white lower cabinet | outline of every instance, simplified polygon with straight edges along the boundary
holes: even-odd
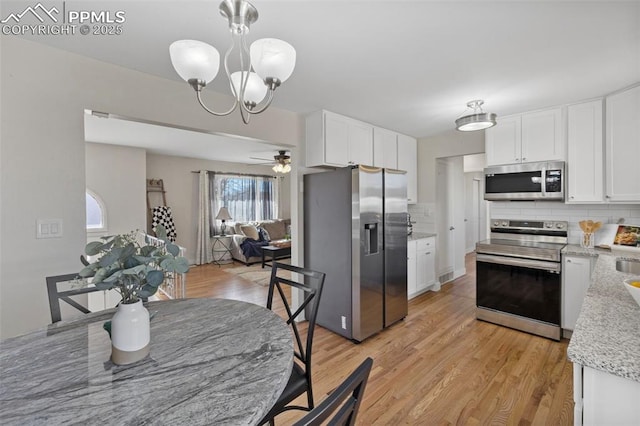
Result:
[[[626,378],[578,364],[573,364],[574,397],[574,425],[598,426],[603,425],[640,425],[640,407],[638,403],[640,399],[640,383]]]
[[[562,306],[561,327],[565,330],[573,330],[577,321],[584,298],[591,282],[592,272],[596,258],[584,256],[577,256],[565,255],[563,258],[562,283]]]
[[[428,290],[440,290],[440,285],[436,282],[435,265],[435,247],[436,249],[435,236],[422,239],[412,240],[408,241],[408,260],[407,265],[408,297],[411,298]]]

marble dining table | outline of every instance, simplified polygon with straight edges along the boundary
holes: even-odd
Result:
[[[52,425],[67,424],[134,425],[151,424],[174,425],[255,425],[272,407],[287,383],[293,363],[293,343],[290,329],[282,318],[266,308],[251,303],[222,299],[180,299],[147,303],[147,307],[154,316],[151,322],[151,346],[150,355],[134,364],[119,366],[110,361],[110,339],[102,324],[113,316],[113,310],[101,311],[70,321],[63,321],[31,333],[0,341],[0,425]]]

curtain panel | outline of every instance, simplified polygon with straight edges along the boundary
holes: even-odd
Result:
[[[279,193],[279,185],[274,177],[267,176],[245,175],[209,172],[209,189],[211,201],[212,215],[211,228],[213,233],[218,227],[215,217],[221,207],[226,207],[234,222],[243,222],[273,219],[278,217]]]
[[[212,220],[211,200],[210,196],[209,179],[207,176],[207,171],[201,170],[199,173],[199,200],[198,207],[197,238],[195,258],[196,264],[205,264],[213,261],[210,236],[212,235],[212,230],[211,226]]]

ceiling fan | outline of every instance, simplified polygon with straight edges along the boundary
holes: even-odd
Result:
[[[274,160],[266,163],[260,163],[263,164],[274,164],[272,170],[277,173],[289,173],[291,170],[290,162],[291,164],[291,159],[290,155],[287,155],[287,150],[279,150],[277,155],[273,156]],[[264,158],[250,157],[251,159],[264,160],[269,160]]]

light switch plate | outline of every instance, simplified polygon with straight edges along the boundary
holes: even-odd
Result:
[[[37,239],[52,238],[61,238],[63,235],[63,223],[62,219],[37,219],[36,236]]]

